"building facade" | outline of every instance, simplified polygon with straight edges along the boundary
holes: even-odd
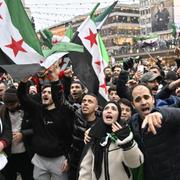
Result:
[[[133,37],[135,36],[139,36],[140,34],[140,29],[139,18],[140,20],[139,5],[137,4],[133,4],[133,6],[128,4],[117,4],[113,11],[109,16],[102,28],[100,32],[103,40],[109,53],[110,54],[116,59],[118,59],[125,56],[130,53],[136,53],[134,52],[133,51],[134,46]],[[70,21],[61,24],[53,27],[52,26],[51,31],[55,33],[53,34],[60,35],[59,31],[63,32],[68,25],[71,24],[74,30],[76,30],[84,20],[87,16],[88,15],[82,15],[74,18]],[[101,10],[97,12],[97,15],[101,13],[104,9],[101,9]]]
[[[122,4],[118,3],[106,21],[102,28],[100,32],[106,47],[110,55],[114,57],[117,60],[121,60],[124,58],[136,56],[141,56],[145,58],[154,57],[160,56],[168,60],[174,58],[174,49],[177,44],[178,46],[178,38],[172,37],[172,24],[174,21],[174,4],[173,0],[140,0],[140,4]],[[71,24],[75,31],[87,16],[86,14],[82,16],[78,16],[69,21],[57,25],[52,27],[51,30],[54,34],[59,35],[63,35],[68,25]],[[133,39],[141,35],[147,36],[151,33],[155,33],[158,37],[155,46],[151,47],[143,47],[139,44],[135,43]],[[101,13],[105,9],[101,9],[97,14]]]
[[[107,49],[110,54],[116,59],[117,59],[128,53],[133,53],[133,48],[132,48],[134,44],[133,37],[135,36],[139,36],[140,34],[140,26],[139,22],[140,18],[139,9],[139,5],[137,4],[133,4],[133,6],[128,4],[117,4],[113,11],[110,15],[109,17],[102,28],[101,33],[102,36]]]

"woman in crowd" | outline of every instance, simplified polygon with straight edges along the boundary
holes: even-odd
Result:
[[[91,142],[85,147],[84,152],[80,166],[79,175],[79,180],[117,180],[121,179],[126,180],[132,180],[132,174],[130,168],[136,168],[140,166],[143,162],[143,155],[139,149],[136,142],[133,139],[132,133],[129,128],[127,123],[121,121],[120,116],[121,118],[121,109],[119,104],[115,102],[110,101],[106,105],[103,110],[102,115],[103,120],[96,123],[91,129],[89,133],[91,137]]]

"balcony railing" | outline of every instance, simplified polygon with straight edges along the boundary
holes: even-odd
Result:
[[[165,41],[161,40],[157,42],[155,46],[149,46],[143,47],[143,46],[139,44],[132,46],[131,45],[127,46],[116,46],[112,48],[110,48],[111,50],[112,55],[116,58],[120,58],[132,56],[142,55],[147,55],[148,53],[153,54],[171,54],[173,53],[176,46],[180,46],[180,39],[176,39],[178,40],[171,40]]]

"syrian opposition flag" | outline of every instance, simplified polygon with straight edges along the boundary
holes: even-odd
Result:
[[[46,68],[50,67],[52,65],[58,60],[60,60],[63,65],[63,68],[66,68],[69,62],[69,61],[66,55],[71,51],[80,52],[84,52],[84,47],[77,44],[73,43],[70,42],[72,38],[73,34],[73,30],[71,26],[69,26],[66,31],[64,36],[59,38],[60,39],[56,39],[57,42],[54,45],[53,42],[54,38],[53,40],[54,35],[51,36],[47,34],[50,34],[51,32],[50,31],[46,29],[46,32],[43,31],[44,35],[47,35],[43,37],[44,44],[50,45],[50,43],[52,47],[48,49],[44,50],[43,49],[43,54],[46,59],[41,65]],[[65,59],[64,57],[65,55]],[[51,38],[48,38],[49,37]]]
[[[159,38],[160,37],[156,34],[152,33],[147,36],[138,36],[133,38],[134,42],[138,44],[139,44],[140,47],[143,48],[149,47],[150,48],[157,46],[157,42]]]
[[[105,22],[106,20],[109,16],[112,11],[116,5],[118,1],[115,1],[114,3],[107,8],[100,14],[96,17],[95,18],[94,20],[96,25],[97,29],[101,29],[101,28]]]
[[[96,26],[93,20],[89,16],[81,25],[77,30],[77,33],[73,41],[74,43],[81,44],[85,47],[85,52],[80,54],[78,53],[69,53],[69,55],[71,59],[73,67],[73,69],[75,73],[85,85],[88,89],[89,91],[94,93],[98,95],[98,94],[106,100],[108,100],[107,89],[105,80],[105,76],[103,71],[104,69],[107,65],[109,60],[108,57],[106,50],[101,38],[97,31]]]
[[[28,17],[20,0],[0,0],[0,32],[2,35],[0,41],[0,64],[3,69],[10,74],[13,78],[18,80],[26,76],[35,74],[36,73],[43,68],[47,69],[61,57],[69,52],[66,50],[77,50],[77,48],[72,42],[69,46],[61,44],[56,46],[53,46],[50,53],[53,56],[47,58],[42,51],[40,43],[38,38]],[[46,53],[49,55],[49,52]]]
[[[60,42],[70,42],[73,36],[73,32],[74,34],[73,29],[71,25],[69,25],[66,31],[64,36],[53,35],[52,39],[52,43],[55,44],[59,43]]]
[[[1,50],[11,59],[12,63],[19,64],[32,64],[36,63],[39,64],[44,61],[44,57],[42,55],[41,47],[31,23],[26,13],[20,0],[0,0],[0,34],[1,32],[0,46]],[[5,64],[7,63],[0,60],[0,64]]]
[[[67,29],[64,36],[56,35],[53,34],[49,29],[45,29],[41,31],[39,31],[40,36],[41,38],[41,42],[42,40],[43,45],[51,49],[53,45],[57,44],[61,42],[70,42],[70,41],[72,38],[73,34],[73,30],[71,24]]]

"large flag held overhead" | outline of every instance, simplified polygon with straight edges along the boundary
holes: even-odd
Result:
[[[66,30],[65,34],[62,38],[62,36],[58,36],[54,35],[52,38],[52,40],[53,42],[58,43],[58,39],[60,43],[61,42],[70,42],[73,37],[74,31],[73,33],[73,29],[71,25],[69,25]]]
[[[33,74],[39,70],[43,68],[48,68],[60,58],[64,55],[68,53],[68,51],[76,51],[83,52],[83,47],[77,46],[72,43],[68,44],[66,43],[54,46],[50,49],[45,52],[41,49],[40,41],[39,40],[28,17],[20,0],[1,0],[0,5],[0,31],[2,35],[0,39],[0,64],[2,68],[3,68],[15,78],[18,79],[26,75],[29,73],[29,75]],[[11,69],[12,69],[17,73],[12,73]]]
[[[4,53],[11,59],[12,63],[19,64],[32,64],[36,63],[39,64],[43,62],[44,61],[44,57],[42,55],[41,47],[33,28],[31,23],[26,13],[20,0],[14,0],[13,2],[10,0],[1,0],[0,5],[0,31],[2,35],[1,38],[0,43],[0,47],[3,52]],[[1,59],[0,64],[7,63],[2,60]]]
[[[42,44],[50,49],[51,49],[54,44],[57,44],[61,42],[70,42],[71,38],[72,40],[73,34],[73,29],[71,25],[69,25],[66,31],[64,36],[54,35],[49,29],[45,29],[41,31],[39,31],[40,37]]]
[[[73,68],[76,74],[85,85],[88,89],[90,91],[100,96],[98,97],[103,97],[104,100],[108,100],[107,91],[104,72],[103,71],[109,61],[108,55],[102,40],[99,35],[95,24],[91,17],[89,16],[81,25],[78,29],[74,39],[73,42],[78,44],[82,44],[85,48],[85,52],[81,54],[73,52],[69,53],[72,62]]]
[[[159,35],[158,34],[150,33],[149,35],[145,36],[146,35],[140,36],[138,36],[133,38],[134,42],[135,43],[136,43],[142,48],[147,48],[147,47],[151,48],[157,46],[158,42],[157,42],[159,38]]]
[[[43,38],[44,44],[49,46],[51,43],[51,48],[43,50],[43,54],[46,58],[46,60],[40,65],[42,65],[47,68],[51,66],[53,64],[59,59],[66,55],[69,51],[82,52],[80,53],[84,52],[84,50],[83,46],[73,43],[70,42],[70,41],[72,38],[73,34],[73,30],[71,26],[69,26],[66,31],[64,36],[56,36],[54,39],[54,35],[49,35],[52,33],[47,29],[44,31],[42,32],[44,33]],[[56,38],[56,43],[53,43],[53,42]]]

